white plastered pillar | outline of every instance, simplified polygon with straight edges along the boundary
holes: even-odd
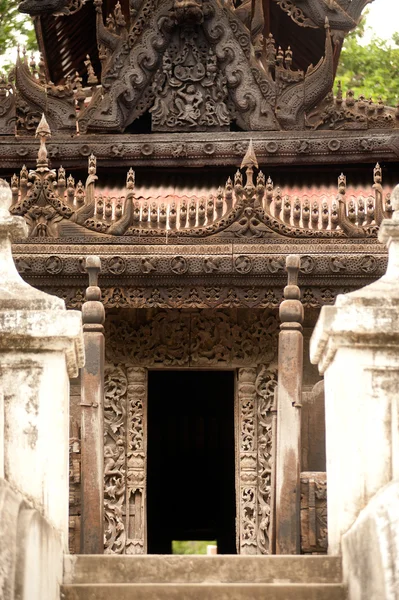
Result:
[[[27,228],[23,218],[9,215],[8,208],[11,200],[9,186],[0,180],[0,418],[0,475],[27,501],[28,505],[37,510],[55,530],[60,531],[63,547],[67,550],[68,534],[68,482],[69,466],[68,451],[69,429],[69,378],[77,375],[78,369],[83,363],[83,343],[81,315],[78,311],[66,311],[64,302],[60,299],[36,290],[23,281],[16,270],[11,253],[11,240],[27,237]]]
[[[399,213],[397,200],[393,219],[382,222],[379,237],[380,241],[386,242],[389,249],[389,263],[386,275],[376,282],[356,292],[338,296],[335,306],[323,307],[311,341],[310,351],[312,363],[318,364],[320,373],[325,377],[327,478],[329,554],[340,554],[342,537],[354,523],[360,513],[380,489],[399,476],[398,411],[399,367]]]

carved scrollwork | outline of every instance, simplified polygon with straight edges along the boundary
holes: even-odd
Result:
[[[127,504],[127,525],[126,554],[142,554],[146,552],[146,522],[145,513],[146,491],[145,487],[146,483],[146,414],[147,392],[147,369],[130,366],[127,370],[128,385],[127,390]]]
[[[124,554],[126,543],[126,528],[124,514],[126,505],[126,397],[128,383],[125,370],[119,366],[107,366],[105,370],[104,393],[104,486],[105,540],[105,554]]]
[[[278,322],[275,316],[263,310],[258,313],[253,311],[243,320],[238,320],[234,312],[227,310],[220,311],[201,310],[187,315],[184,311],[162,311],[155,315],[151,320],[140,325],[124,320],[106,320],[107,340],[106,350],[110,360],[120,360],[129,364],[147,367],[162,364],[166,366],[182,366],[191,364],[196,366],[265,364],[270,362],[276,353],[277,345]]]
[[[270,554],[271,491],[272,453],[273,440],[272,431],[272,410],[274,398],[274,390],[277,384],[277,371],[263,364],[259,369],[253,368],[238,369],[238,385],[239,471],[238,475],[239,495],[239,520],[238,545],[240,554]]]
[[[271,536],[270,530],[271,518],[272,469],[273,445],[275,441],[273,438],[273,412],[272,412],[274,400],[275,389],[277,385],[277,370],[269,367],[262,366],[256,378],[255,385],[257,396],[258,443],[257,445],[258,453],[258,529],[257,541],[259,554],[270,554]]]
[[[257,442],[256,417],[256,391],[255,387],[256,375],[256,368],[243,368],[238,371],[238,382],[239,446],[239,522],[238,541],[240,554],[257,554],[257,529],[258,525],[257,502],[257,458],[256,454]]]

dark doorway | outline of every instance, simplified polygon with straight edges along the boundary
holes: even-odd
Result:
[[[172,540],[216,540],[219,554],[236,554],[235,535],[235,518],[236,514],[235,491],[234,393],[234,373],[230,371],[154,371],[149,374],[148,420],[147,516],[148,530],[148,552],[152,554],[171,554]]]

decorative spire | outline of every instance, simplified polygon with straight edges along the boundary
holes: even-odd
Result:
[[[245,187],[254,187],[253,178],[253,168],[259,168],[257,158],[253,146],[252,138],[250,141],[247,151],[241,164],[241,169],[246,169],[246,175],[247,179]]]
[[[133,169],[131,168],[130,168],[127,175],[127,179],[126,186],[128,190],[130,190],[134,189],[135,185],[135,173]]]
[[[38,153],[37,163],[37,167],[42,169],[44,168],[48,168],[48,157],[46,145],[46,139],[51,139],[51,131],[45,116],[43,112],[39,125],[36,130],[35,138],[40,137],[40,147]]]
[[[248,168],[254,168],[252,167],[258,168],[258,163],[254,149],[252,139],[250,139],[249,145],[246,153],[241,164],[241,169]]]

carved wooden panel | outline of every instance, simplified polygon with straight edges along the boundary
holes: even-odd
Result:
[[[305,554],[323,554],[327,552],[328,543],[327,530],[327,481],[325,472],[301,472],[301,552]]]
[[[126,509],[126,521],[127,527],[126,554],[142,554],[146,552],[146,458],[147,436],[146,418],[147,414],[147,393],[148,375],[146,369],[138,367],[129,367],[127,371],[128,386],[127,391],[127,486]]]
[[[237,393],[237,444],[238,448],[237,463],[237,510],[238,514],[237,543],[237,549],[240,554],[269,554],[271,542],[271,507],[272,447],[273,443],[272,430],[274,388],[277,383],[277,377],[276,370],[264,365],[257,368],[242,368],[238,370]]]
[[[147,371],[143,368],[110,365],[106,367],[105,384],[105,401],[104,406],[105,428],[104,466],[105,488],[104,498],[105,506],[105,553],[114,554],[142,554],[146,552],[145,511],[146,461],[146,421],[147,399]]]
[[[105,440],[104,455],[104,482],[105,550],[105,554],[124,554],[126,545],[126,520],[125,516],[126,502],[126,434],[127,390],[128,384],[126,372],[121,366],[110,365],[105,368],[104,397],[104,436]]]
[[[270,363],[276,354],[277,344],[278,321],[274,312],[265,310],[254,310],[250,311],[233,309],[217,310],[206,310],[184,311],[157,311],[146,317],[144,311],[137,315],[138,319],[111,318],[106,321],[106,354],[109,361],[117,361],[127,364],[146,367],[161,366],[194,367],[254,366]]]

